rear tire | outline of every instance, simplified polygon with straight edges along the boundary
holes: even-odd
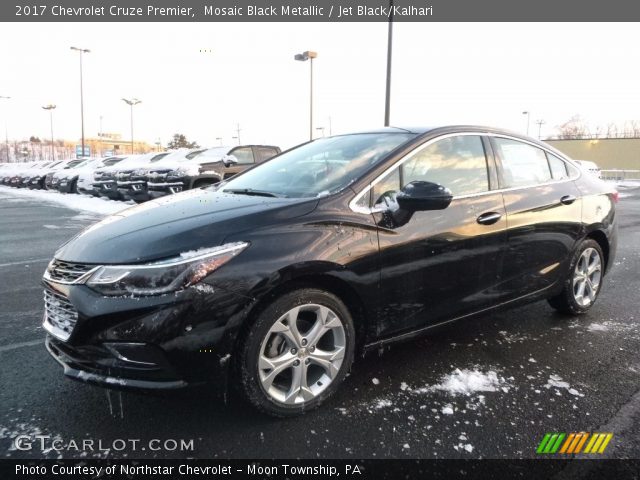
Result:
[[[283,295],[275,300],[262,311],[241,340],[234,376],[239,380],[239,390],[243,397],[258,410],[276,417],[287,417],[300,415],[318,407],[336,391],[348,372],[353,361],[355,345],[355,332],[351,315],[342,301],[333,294],[318,289],[307,288],[296,290]]]
[[[548,303],[559,312],[572,316],[584,314],[593,306],[601,290],[604,270],[604,256],[600,245],[592,239],[585,239],[578,247],[573,255],[563,287],[562,292],[556,296],[548,299]]]

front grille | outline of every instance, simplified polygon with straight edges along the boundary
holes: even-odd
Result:
[[[81,277],[93,268],[95,267],[95,265],[91,265],[67,262],[55,259],[48,266],[47,271],[49,278],[54,281],[66,282],[69,283],[74,281]]]
[[[70,336],[76,324],[78,317],[78,313],[73,306],[65,296],[49,289],[44,289],[44,296],[45,312],[44,323],[45,329],[61,340],[66,341]]]
[[[167,177],[167,173],[155,172],[150,172],[149,176],[148,177],[149,182],[154,183],[160,183],[166,180]]]

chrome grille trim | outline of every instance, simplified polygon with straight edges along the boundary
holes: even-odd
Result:
[[[48,333],[65,342],[71,335],[78,319],[78,312],[64,295],[49,289],[45,289],[43,293],[45,310],[43,323],[43,327]]]
[[[48,266],[45,272],[44,278],[47,280],[65,284],[78,283],[83,280],[99,266],[88,264],[82,264],[62,261],[57,259],[53,259]]]

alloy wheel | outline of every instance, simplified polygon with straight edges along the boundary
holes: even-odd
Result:
[[[582,253],[575,267],[572,284],[574,298],[577,304],[583,307],[587,307],[595,301],[598,291],[602,275],[602,263],[600,254],[595,248],[586,248]]]
[[[325,306],[316,304],[307,304],[291,308],[275,322],[264,337],[259,350],[258,366],[259,376],[262,388],[275,403],[286,405],[302,405],[316,398],[331,384],[338,374],[342,365],[346,350],[346,337],[344,323],[334,311]]]

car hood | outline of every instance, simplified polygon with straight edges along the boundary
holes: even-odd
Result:
[[[183,161],[177,161],[167,161],[165,162],[161,161],[148,165],[147,170],[150,172],[163,172],[172,171],[180,169],[189,170],[193,170],[197,173],[198,168],[198,164],[193,162]]]
[[[308,214],[313,211],[318,203],[317,199],[288,199],[229,194],[208,189],[202,190],[198,189],[150,201],[112,215],[89,227],[66,243],[56,253],[56,258],[64,261],[94,264],[115,264],[140,263],[172,257],[187,251],[218,246],[230,235],[275,224],[288,219]]]

